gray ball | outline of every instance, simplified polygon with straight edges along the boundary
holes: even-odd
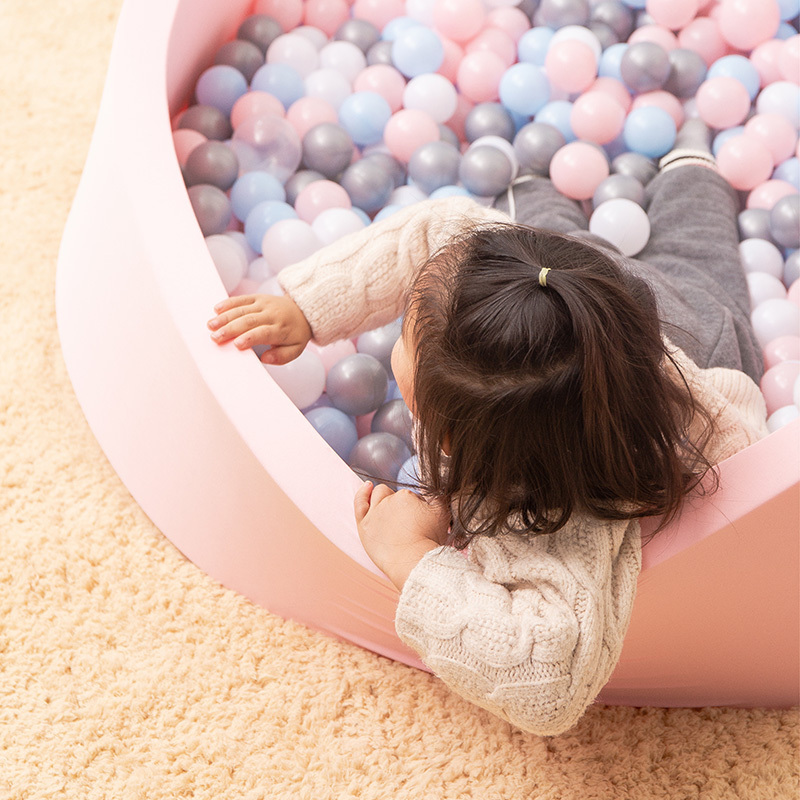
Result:
[[[302,164],[307,169],[316,171],[328,178],[334,178],[344,171],[352,161],[354,143],[348,132],[341,126],[335,123],[323,122],[308,130],[302,140]]]
[[[495,147],[483,145],[478,145],[467,150],[462,157],[459,167],[459,178],[464,187],[473,194],[482,197],[488,197],[497,195],[506,190],[513,177],[513,166],[507,157]]]
[[[618,0],[601,0],[592,7],[589,21],[604,24],[613,30],[619,41],[626,41],[634,29],[635,21],[633,10]]]
[[[286,191],[286,202],[292,207],[297,197],[309,183],[314,183],[314,181],[324,181],[325,177],[322,173],[312,169],[302,169],[294,173],[283,186]]]
[[[588,0],[541,0],[538,10],[539,19],[545,25],[554,29],[570,25],[585,25],[590,18],[591,8]]]
[[[695,51],[682,48],[677,48],[668,52],[668,59],[670,63],[670,73],[662,88],[681,99],[687,99],[695,96],[697,90],[706,78],[707,66],[702,57]]]
[[[612,160],[610,169],[612,173],[617,174],[628,175],[637,179],[642,185],[646,186],[649,182],[658,172],[658,168],[654,161],[641,154],[633,152],[626,152],[618,155]]]
[[[800,247],[800,195],[792,194],[779,199],[770,212],[770,228],[774,241],[783,247],[793,249]]]
[[[259,47],[249,41],[239,39],[224,43],[216,53],[214,63],[218,65],[228,65],[238,69],[249,83],[255,73],[264,63],[264,56]]]
[[[620,70],[623,81],[633,92],[640,93],[657,90],[662,88],[670,75],[671,65],[667,52],[658,44],[651,42],[639,42],[628,46],[620,62]]]
[[[198,184],[188,188],[188,194],[194,213],[204,237],[210,235],[223,233],[230,222],[232,213],[230,201],[224,192],[216,186],[205,184]]]
[[[413,435],[413,417],[405,402],[401,399],[395,399],[385,403],[376,411],[371,423],[371,429],[373,433],[382,432],[389,433],[401,439],[413,453],[414,448]]]
[[[349,456],[349,465],[359,476],[388,484],[395,483],[396,477],[406,460],[411,457],[411,452],[405,443],[399,438],[389,433],[380,432],[367,434],[358,441]]]
[[[554,155],[566,143],[563,134],[555,127],[545,123],[530,122],[522,127],[516,135],[513,141],[514,149],[522,172],[548,177],[550,164]]]
[[[364,161],[368,159],[372,162],[377,164],[392,177],[394,188],[405,185],[406,181],[406,169],[402,163],[388,153],[376,151],[364,157]]]
[[[450,144],[460,150],[460,141],[456,133],[451,128],[444,124],[439,124],[440,140]]]
[[[256,14],[248,17],[242,22],[237,31],[237,38],[250,42],[258,47],[264,56],[273,41],[284,32],[282,27],[278,21],[268,15]]]
[[[601,203],[614,199],[629,199],[644,208],[645,194],[644,186],[635,178],[629,175],[613,174],[601,182],[595,191],[593,198],[593,207],[597,208]]]
[[[239,175],[239,163],[236,154],[226,144],[214,140],[210,140],[195,147],[188,156],[183,172],[185,182],[188,187],[198,184],[210,184],[224,191],[229,190]]]
[[[738,227],[740,239],[758,238],[773,242],[770,226],[770,214],[769,210],[761,208],[745,209],[738,214]]]
[[[376,411],[385,401],[388,387],[388,375],[385,369],[377,359],[367,354],[357,353],[339,360],[328,372],[326,387],[326,393],[334,406],[345,413],[354,416],[358,416]]]
[[[421,145],[413,154],[409,162],[408,168],[409,178],[427,194],[431,194],[435,189],[445,186],[456,184],[459,178],[459,167],[461,159],[461,152],[451,144],[439,140]]]
[[[356,344],[358,352],[367,354],[377,358],[387,369],[387,373],[390,369],[390,362],[392,351],[401,334],[402,328],[402,320],[398,319],[386,325],[361,334],[357,337]]]
[[[334,35],[334,40],[345,41],[354,44],[365,54],[381,39],[381,32],[376,26],[366,20],[358,19],[349,19],[342,23],[336,31]]]
[[[365,158],[349,166],[341,176],[340,183],[347,192],[353,205],[369,214],[376,212],[386,205],[395,187],[392,174],[386,170],[382,164],[375,159]]]
[[[393,42],[385,40],[380,40],[370,47],[366,54],[366,58],[368,66],[379,64],[393,66],[392,53]]]
[[[596,21],[591,21],[587,27],[598,39],[603,50],[621,41],[615,31],[609,26],[602,22]]]
[[[783,281],[787,289],[797,280],[800,278],[800,250],[796,250],[788,256],[784,264]]]
[[[490,135],[496,135],[506,139],[511,143],[517,130],[514,121],[510,114],[500,103],[492,102],[476,104],[467,115],[464,126],[466,140],[470,143],[483,136]]]
[[[178,129],[191,129],[202,133],[207,139],[223,141],[229,139],[233,132],[231,124],[227,116],[214,106],[196,104],[189,107],[179,118]]]

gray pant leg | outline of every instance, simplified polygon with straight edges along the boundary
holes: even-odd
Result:
[[[565,233],[571,233],[588,228],[588,220],[579,204],[558,192],[549,179],[538,176],[525,176],[510,186],[508,192],[498,195],[493,206],[509,215],[514,221],[534,227]]]

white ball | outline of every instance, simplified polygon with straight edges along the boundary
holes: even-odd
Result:
[[[764,239],[756,238],[749,238],[741,241],[739,245],[740,258],[745,272],[764,272],[780,280],[783,274],[784,262],[780,250],[772,243]]]
[[[768,299],[758,305],[751,313],[751,322],[762,349],[772,340],[781,336],[791,335],[795,336],[800,335],[800,308],[788,299]]]
[[[326,377],[325,368],[319,356],[307,347],[296,359],[284,365],[264,365],[267,371],[292,402],[300,409],[306,408],[318,400],[324,390]]]
[[[552,37],[547,49],[552,49],[552,47],[562,41],[569,40],[574,40],[582,42],[588,45],[594,53],[596,60],[599,64],[602,53],[602,46],[600,40],[592,31],[585,27],[580,25],[567,25],[558,29]]]
[[[800,409],[795,405],[788,405],[778,409],[771,414],[767,420],[767,427],[770,433],[771,433],[788,424],[792,421],[800,416]]]
[[[800,408],[800,375],[796,380],[793,389],[793,400],[794,404]]]
[[[457,91],[451,82],[444,76],[436,73],[426,73],[412,78],[405,87],[402,100],[404,108],[421,110],[427,113],[438,123],[446,123],[456,111],[458,104],[458,98]]]
[[[613,244],[625,255],[633,256],[640,252],[648,242],[650,234],[650,223],[646,212],[634,201],[624,198],[616,198],[602,203],[595,209],[590,218],[589,225],[590,232],[603,238]]]
[[[248,264],[246,254],[243,247],[234,239],[223,234],[215,234],[205,238],[209,252],[228,295],[236,288],[245,276]]]
[[[747,273],[746,278],[748,286],[751,305],[751,308],[755,308],[761,303],[769,299],[785,299],[787,295],[786,289],[781,281],[772,275],[764,272],[757,271]]]

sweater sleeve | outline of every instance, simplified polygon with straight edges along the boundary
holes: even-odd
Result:
[[[509,220],[501,211],[483,207],[467,197],[453,197],[413,204],[396,212],[386,219],[344,237],[321,249],[309,257],[281,271],[278,278],[280,284],[299,306],[310,324],[315,341],[322,345],[382,326],[398,318],[404,310],[405,296],[417,272],[433,254],[455,236],[472,226]]]
[[[579,517],[556,535],[527,538],[512,533],[473,541],[469,557],[448,546],[431,551],[416,566],[403,587],[395,620],[398,634],[449,687],[469,701],[488,710],[524,730],[541,735],[557,735],[574,726],[608,680],[618,660],[632,610],[641,563],[639,521],[605,521]]]

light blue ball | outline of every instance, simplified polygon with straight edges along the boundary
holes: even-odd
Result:
[[[741,135],[744,131],[744,126],[736,126],[734,127],[719,131],[714,137],[711,147],[713,155],[716,157],[719,151],[728,139]]]
[[[730,77],[740,82],[747,90],[751,100],[755,99],[760,90],[761,80],[759,72],[748,58],[740,55],[726,55],[713,62],[707,73],[707,79],[718,77]]]
[[[780,19],[785,22],[792,20],[800,14],[800,0],[778,0],[780,12]]]
[[[774,171],[773,177],[777,179],[783,180],[791,184],[800,191],[800,161],[797,157],[793,157],[781,163]]]
[[[640,10],[645,9],[646,5],[646,0],[622,0],[623,4],[633,9]]]
[[[413,455],[404,462],[397,475],[397,482],[401,488],[408,488],[412,490],[418,488],[420,483],[419,474],[419,460],[417,456]]]
[[[790,24],[784,21],[785,22],[781,22],[775,35],[775,38],[779,40],[785,40],[794,36],[799,32]]]
[[[576,140],[576,136],[572,129],[570,121],[573,103],[567,101],[560,100],[547,103],[534,115],[534,121],[551,125],[559,131],[563,136],[566,144]]]
[[[519,62],[531,63],[540,66],[544,65],[546,57],[554,32],[551,28],[544,26],[536,26],[526,31],[519,39],[517,45],[518,58]]]
[[[433,30],[421,25],[417,25],[400,32],[394,40],[391,53],[394,66],[405,76],[411,78],[424,74],[436,72],[441,66],[444,60],[444,48],[440,38]]]
[[[602,53],[598,67],[598,77],[610,77],[622,82],[621,67],[621,61],[629,45],[626,43],[617,43],[609,47]]]
[[[352,138],[355,144],[363,147],[379,142],[383,137],[384,129],[391,116],[391,109],[385,98],[376,92],[370,91],[360,91],[352,94],[345,98],[339,108],[339,122]]]
[[[543,68],[534,64],[524,63],[517,63],[508,68],[503,75],[499,84],[499,95],[501,103],[510,111],[520,115],[533,116],[549,101],[551,90],[549,81]]]
[[[401,16],[390,20],[384,27],[381,33],[381,39],[389,42],[393,42],[404,32],[412,28],[420,26],[420,22],[412,17],[406,16]]]
[[[293,207],[284,202],[273,200],[266,200],[255,205],[245,219],[244,232],[248,243],[253,250],[260,254],[262,253],[262,243],[264,235],[271,226],[281,220],[299,218]]]
[[[470,196],[470,193],[463,187],[456,185],[448,185],[440,187],[432,192],[431,191],[430,198],[432,199],[436,199],[460,196]]]
[[[356,425],[353,419],[341,411],[333,407],[318,406],[305,412],[306,418],[327,443],[346,462],[358,439]]]
[[[644,107],[631,111],[628,115],[624,124],[623,133],[625,143],[631,151],[644,155],[650,158],[656,158],[664,155],[674,146],[677,130],[673,119],[670,114],[660,108],[654,107]]]
[[[305,95],[305,88],[303,79],[299,72],[289,65],[280,63],[271,63],[260,67],[251,80],[251,90],[264,91],[274,95],[280,100],[286,110],[295,102]]]
[[[205,70],[200,76],[196,84],[195,91],[196,97],[199,104],[213,106],[229,116],[235,102],[247,92],[248,86],[246,80],[239,70],[229,65],[215,65]]]
[[[241,221],[245,221],[249,213],[258,203],[269,200],[282,202],[286,200],[286,190],[279,180],[272,175],[262,171],[257,170],[245,173],[236,180],[231,189],[230,199],[235,216]]]
[[[379,222],[391,216],[402,209],[402,206],[395,204],[387,204],[375,214],[372,222]]]

